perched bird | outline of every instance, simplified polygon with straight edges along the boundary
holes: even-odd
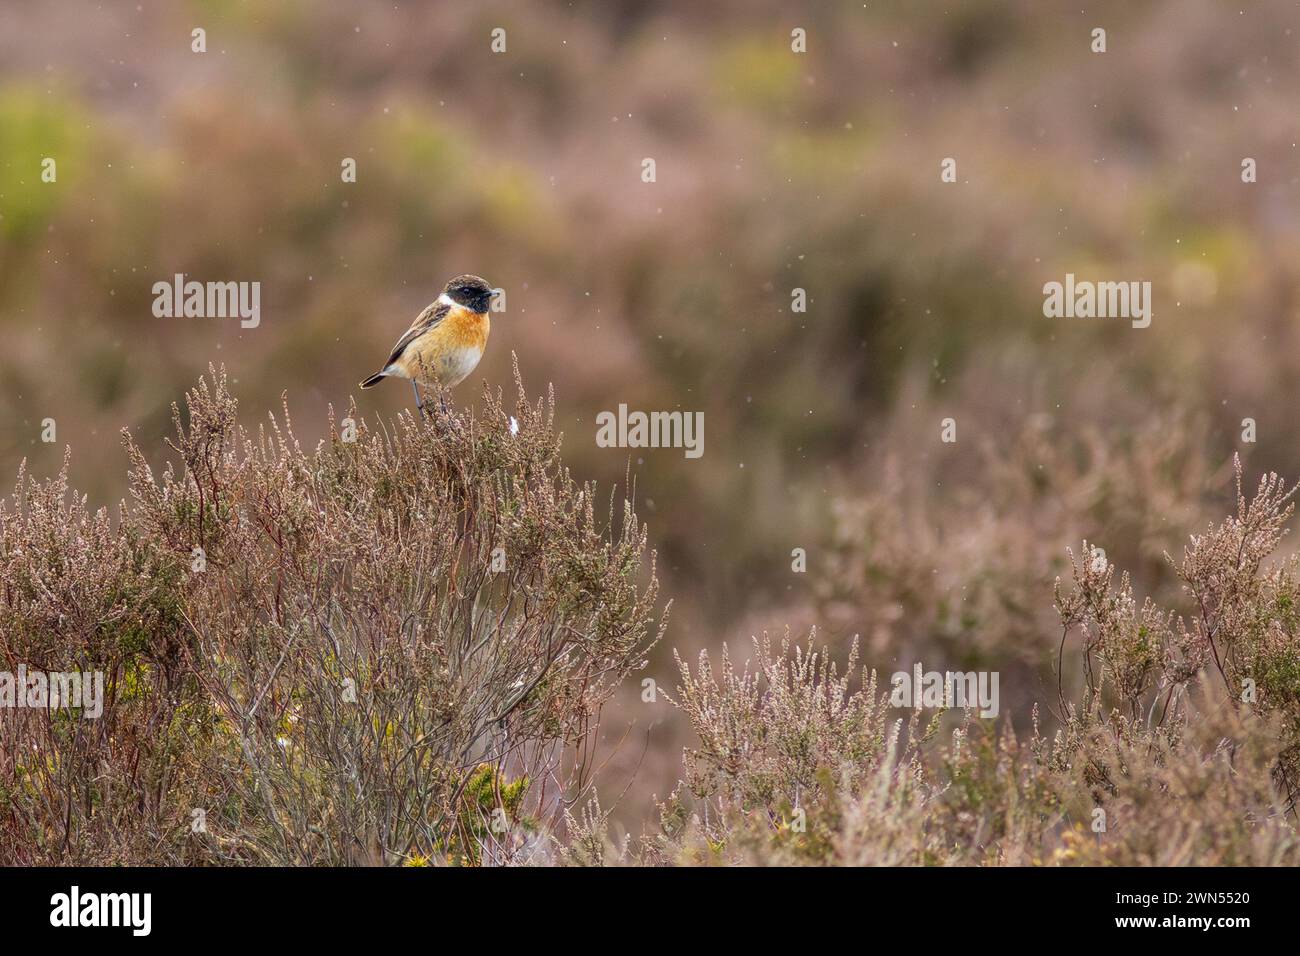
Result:
[[[489,305],[500,292],[478,276],[465,274],[451,279],[436,300],[423,310],[397,342],[380,371],[360,383],[362,389],[370,388],[387,377],[400,377],[412,381],[417,408],[424,409],[419,385],[437,389],[441,394],[458,384],[474,371],[484,352],[490,330]]]

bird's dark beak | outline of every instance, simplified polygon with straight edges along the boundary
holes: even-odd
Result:
[[[490,290],[489,299],[495,299],[501,296],[504,290],[498,288]]]

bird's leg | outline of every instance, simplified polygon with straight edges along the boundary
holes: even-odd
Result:
[[[446,392],[442,391],[440,394],[440,399],[442,410],[445,415],[449,414],[448,406],[446,400]]]
[[[417,383],[415,379],[411,379],[412,385],[415,395],[417,411],[423,416],[423,406],[422,397]]]

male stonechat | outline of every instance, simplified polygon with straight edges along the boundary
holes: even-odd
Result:
[[[453,278],[434,302],[424,309],[397,342],[381,370],[360,383],[361,389],[370,388],[388,376],[411,380],[418,410],[424,409],[419,385],[437,389],[441,395],[471,374],[483,356],[490,330],[489,305],[500,292],[478,276],[465,274]]]

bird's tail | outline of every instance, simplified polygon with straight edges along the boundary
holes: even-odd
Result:
[[[360,383],[360,388],[366,389],[374,386],[387,376],[386,372],[381,371],[371,376]]]

